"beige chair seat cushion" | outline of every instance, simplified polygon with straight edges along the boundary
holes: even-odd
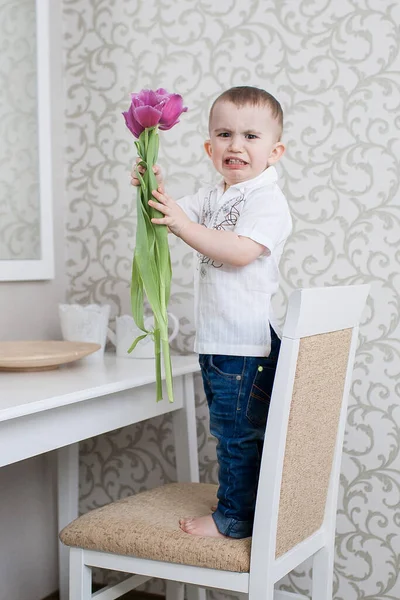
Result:
[[[61,531],[60,538],[64,545],[167,562],[239,572],[249,572],[250,562],[251,538],[238,540],[230,538],[209,538],[187,534],[179,528],[179,518],[211,514],[211,506],[216,504],[216,496],[217,486],[209,484],[191,483],[167,484],[158,488],[131,496],[92,511],[83,515],[71,523]]]

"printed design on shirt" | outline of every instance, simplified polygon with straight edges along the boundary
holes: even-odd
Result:
[[[222,204],[219,209],[213,212],[211,205],[213,190],[211,190],[205,201],[201,220],[201,224],[208,228],[218,230],[225,230],[232,231],[236,225],[238,219],[240,215],[241,209],[244,202],[244,194],[242,193],[238,196],[231,198]],[[200,275],[204,278],[207,272],[206,265],[216,268],[221,268],[224,263],[217,262],[210,258],[198,252]]]

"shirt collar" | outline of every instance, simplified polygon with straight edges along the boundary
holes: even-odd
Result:
[[[246,181],[232,185],[228,188],[230,189],[238,190],[242,193],[276,182],[278,179],[278,175],[274,166],[270,166],[259,175],[256,177]],[[223,193],[224,187],[224,182],[225,181],[221,180],[218,185]]]

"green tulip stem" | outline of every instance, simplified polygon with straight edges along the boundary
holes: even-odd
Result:
[[[157,182],[152,168],[157,162],[159,143],[157,127],[144,129],[137,142],[136,146],[141,163],[146,169],[143,175],[138,174],[140,185],[137,194],[137,220],[136,243],[132,266],[131,295],[131,302],[132,314],[136,324],[143,333],[134,340],[128,352],[132,352],[139,341],[151,334],[154,340],[156,380],[156,401],[161,400],[163,396],[161,363],[163,358],[168,400],[173,403],[173,394],[172,371],[168,338],[168,320],[167,309],[170,293],[172,274],[170,255],[168,241],[168,231],[166,225],[154,225],[150,219],[162,216],[160,212],[151,207],[148,202],[152,197],[152,191],[157,189]],[[152,331],[147,330],[144,325],[144,299],[145,295],[150,305],[154,318],[154,327]]]

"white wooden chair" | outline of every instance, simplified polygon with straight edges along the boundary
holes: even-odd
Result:
[[[115,502],[86,514],[69,524],[60,534],[61,540],[70,547],[70,600],[112,600],[154,577],[167,580],[167,599],[183,600],[184,584],[248,594],[250,600],[287,600],[305,597],[274,589],[274,584],[309,557],[313,557],[312,600],[331,600],[332,593],[336,508],[347,403],[358,336],[358,326],[369,288],[364,285],[297,290],[290,297],[266,431],[257,498],[253,537],[242,540],[195,537],[179,531],[178,516],[207,514],[215,500],[216,486],[197,483],[170,484]],[[91,567],[98,567],[135,574],[123,582],[91,595]]]

